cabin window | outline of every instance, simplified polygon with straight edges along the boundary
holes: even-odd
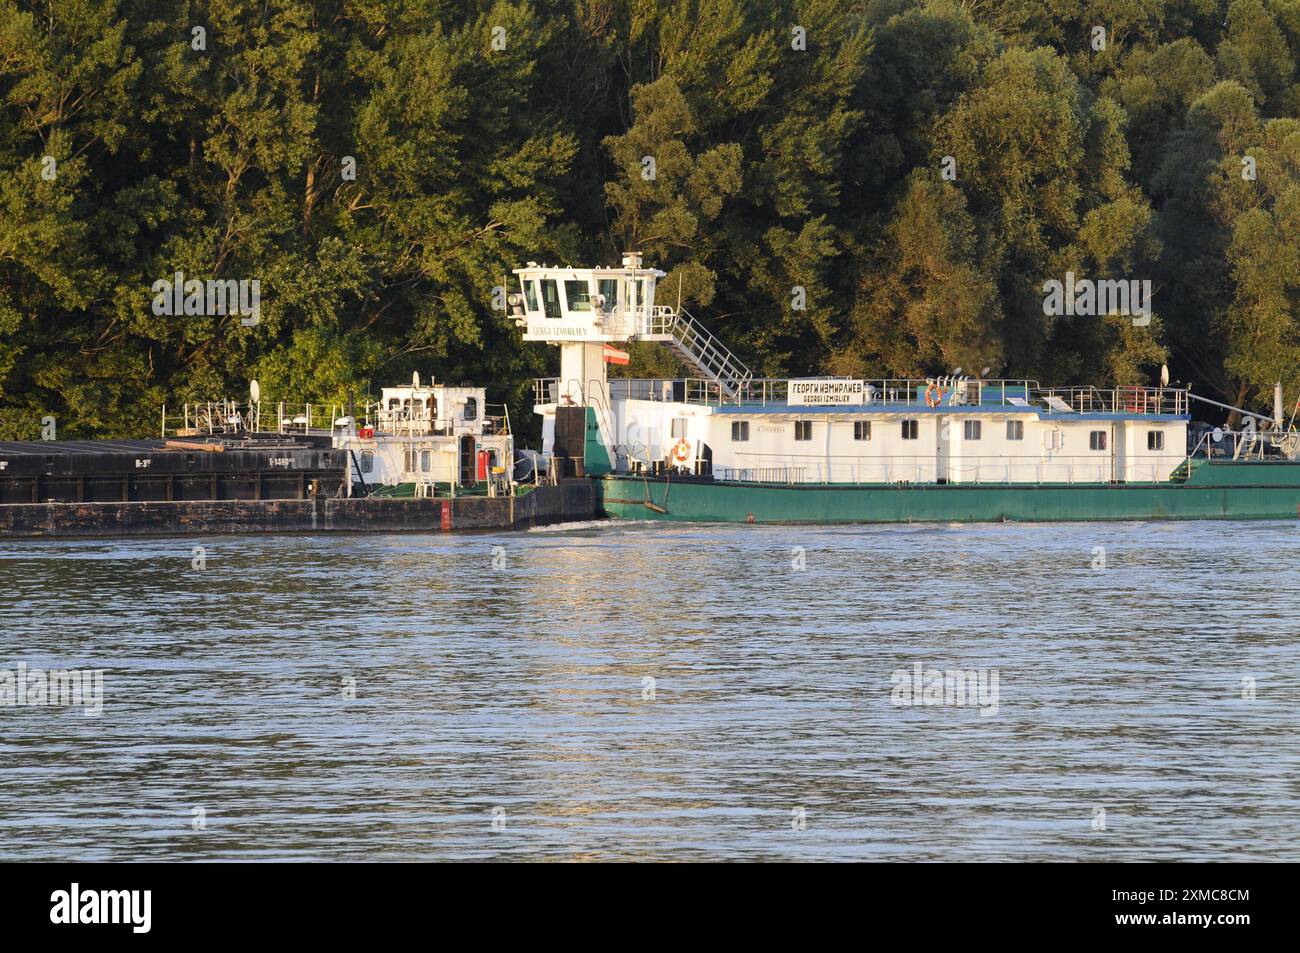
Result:
[[[902,440],[914,440],[918,439],[918,420],[902,420],[901,425]]]
[[[683,417],[677,417],[672,420],[671,427],[671,436],[674,438],[683,438],[686,436],[687,424],[687,418]]]
[[[406,450],[404,453],[404,462],[403,464],[404,472],[411,473],[415,473],[417,462],[417,452],[413,450]]]
[[[1165,435],[1163,431],[1148,431],[1148,450],[1153,451],[1163,451],[1165,444]]]
[[[586,312],[591,310],[591,305],[588,282],[580,280],[565,280],[564,286],[567,305],[569,312]]]
[[[1090,431],[1090,449],[1096,451],[1103,451],[1107,449],[1107,435],[1105,431]]]
[[[396,398],[391,398],[389,401],[388,408],[390,412],[397,411],[401,405],[400,399]]]
[[[812,421],[795,421],[795,441],[810,441],[812,438]]]
[[[1010,441],[1016,441],[1023,440],[1024,436],[1024,426],[1023,421],[1013,421],[1007,421],[1007,430],[1006,439]]]
[[[982,421],[964,421],[964,439],[967,441],[976,441],[981,439],[982,433]]]
[[[600,279],[598,283],[599,293],[604,297],[605,303],[605,310],[612,311],[616,309],[619,283],[617,279]]]
[[[524,287],[526,302],[526,311],[534,313],[540,310],[538,303],[538,297],[536,289],[536,284],[533,280],[524,281]]]
[[[854,421],[854,440],[858,441],[871,440],[871,423],[868,421]]]
[[[562,317],[558,290],[556,281],[552,279],[545,279],[540,282],[543,310],[547,319],[558,319]]]
[[[426,473],[430,472],[431,466],[431,452],[427,450],[420,451],[420,468],[421,472]]]
[[[465,402],[463,414],[464,421],[472,421],[477,419],[478,413],[478,408],[477,399],[473,397],[468,397]]]
[[[361,473],[369,473],[373,471],[374,463],[374,455],[373,451],[366,450],[361,452],[359,463]]]
[[[749,423],[746,421],[736,421],[731,423],[731,438],[733,442],[746,442],[749,438]]]

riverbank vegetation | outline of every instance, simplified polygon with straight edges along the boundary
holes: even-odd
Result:
[[[761,375],[927,376],[957,369],[1056,383],[1154,383],[1161,362],[1207,397],[1266,408],[1274,379],[1300,386],[1300,4],[1287,0],[218,0],[0,0],[0,437],[35,437],[46,414],[60,421],[60,436],[140,435],[155,430],[161,404],[244,395],[253,376],[266,397],[318,402],[358,399],[412,373],[485,383],[526,418],[532,377],[546,375],[553,351],[518,342],[518,331],[494,305],[493,285],[522,263],[610,264],[631,249],[670,274],[660,283]],[[1044,314],[1044,283],[1071,272],[1079,278],[1152,281],[1152,318]],[[155,315],[152,285],[175,276],[260,282],[259,315]],[[665,352],[637,348],[632,373],[671,372]]]

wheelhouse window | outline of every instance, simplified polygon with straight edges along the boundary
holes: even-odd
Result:
[[[854,440],[858,441],[871,440],[871,423],[868,421],[854,421]]]
[[[477,419],[478,413],[478,409],[477,398],[470,397],[465,400],[463,415],[464,421],[472,421]]]
[[[733,442],[746,442],[749,438],[749,423],[746,421],[735,421],[731,423],[731,438]]]
[[[553,279],[542,279],[540,285],[543,308],[546,319],[558,319],[562,317],[557,282]]]
[[[967,441],[976,441],[981,439],[982,433],[982,421],[964,421],[964,439]]]
[[[1023,421],[1007,421],[1007,426],[1006,439],[1010,441],[1018,441],[1024,439],[1024,426]]]
[[[614,311],[617,306],[617,299],[619,283],[617,279],[600,279],[598,283],[599,293],[604,299],[604,307],[606,311]]]
[[[591,304],[588,283],[581,280],[565,280],[564,285],[567,307],[569,312],[587,312],[591,310]]]
[[[1163,451],[1165,446],[1165,435],[1163,431],[1148,431],[1148,451]]]
[[[902,439],[907,440],[914,440],[918,439],[918,420],[905,420],[901,421],[901,431]]]
[[[538,296],[536,288],[536,282],[532,280],[528,280],[524,282],[524,287],[526,302],[526,310],[531,313],[539,312]]]
[[[1103,451],[1107,449],[1107,435],[1105,431],[1090,431],[1090,449],[1094,451]]]
[[[812,421],[795,421],[795,441],[810,441],[812,438]]]

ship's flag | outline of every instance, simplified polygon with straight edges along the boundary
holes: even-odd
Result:
[[[628,353],[606,344],[603,349],[603,356],[606,363],[621,365],[628,365],[630,358]]]

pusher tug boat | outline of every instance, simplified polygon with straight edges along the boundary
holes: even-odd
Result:
[[[643,266],[639,254],[627,254],[618,268],[525,267],[515,270],[520,290],[509,298],[510,311],[525,340],[545,342],[560,349],[560,376],[535,382],[535,412],[543,417],[543,456],[553,475],[593,477],[605,512],[612,517],[690,521],[799,522],[1023,521],[1226,518],[1296,518],[1300,513],[1300,433],[1284,419],[1282,387],[1276,386],[1272,420],[1245,411],[1239,431],[1191,424],[1192,401],[1223,411],[1237,410],[1192,394],[1190,387],[1043,387],[1031,380],[988,380],[959,376],[919,380],[759,379],[683,308],[656,304],[656,282],[666,273]],[[609,379],[609,363],[627,364],[628,354],[615,346],[635,341],[662,341],[701,376],[677,380]]]

